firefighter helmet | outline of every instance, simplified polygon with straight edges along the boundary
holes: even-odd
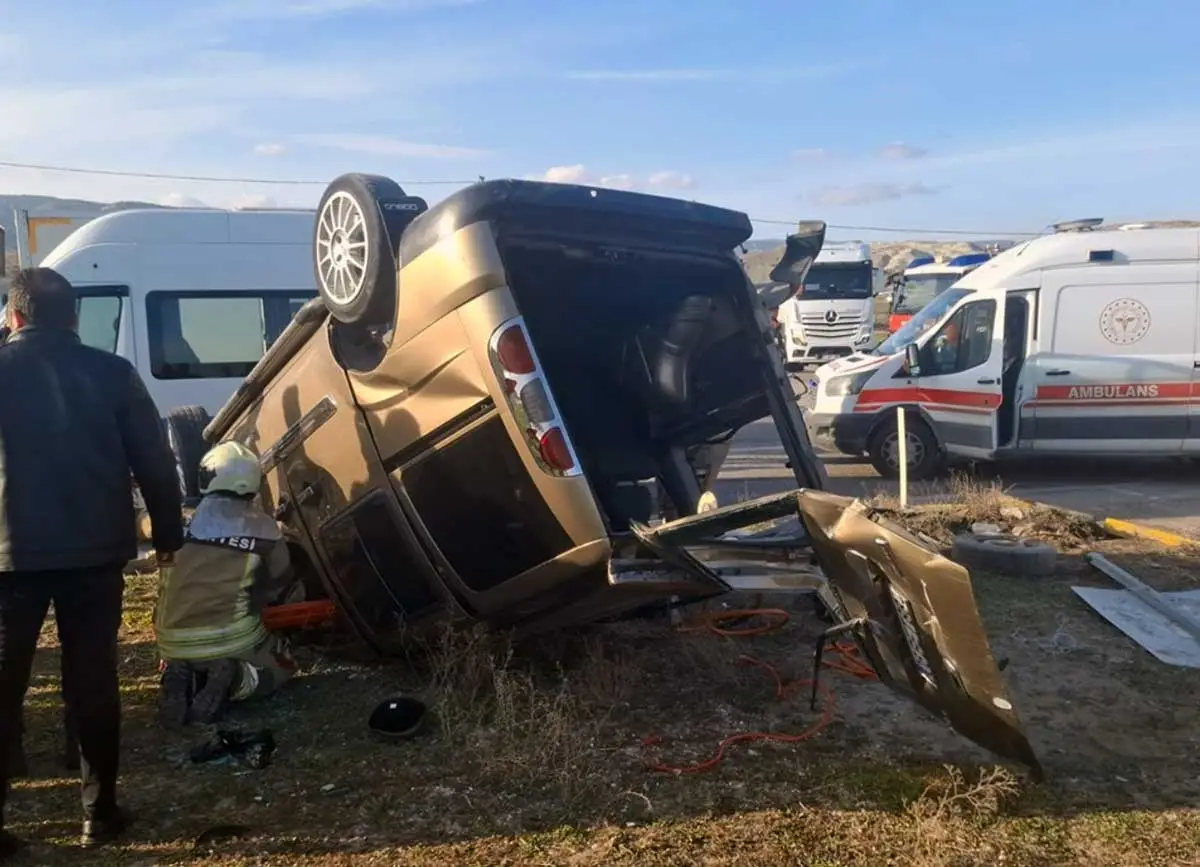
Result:
[[[206,453],[200,463],[198,478],[200,494],[223,492],[243,496],[253,496],[259,492],[263,476],[258,457],[247,446],[235,441],[228,441],[219,444]]]

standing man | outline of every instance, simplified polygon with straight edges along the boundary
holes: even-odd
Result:
[[[7,309],[8,340],[0,348],[0,860],[21,848],[21,841],[3,829],[3,808],[9,780],[9,757],[13,754],[38,636],[51,602],[54,606],[61,648],[64,695],[77,728],[81,759],[83,819],[82,842],[87,847],[118,838],[129,822],[115,800],[119,761],[120,707],[117,667],[125,566],[137,553],[131,471],[147,504],[157,555],[168,558],[182,546],[182,503],[174,462],[156,407],[135,369],[121,357],[83,345],[76,332],[77,292],[62,276],[49,268],[22,269],[12,280]]]

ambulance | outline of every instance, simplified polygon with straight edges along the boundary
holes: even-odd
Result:
[[[813,441],[849,455],[867,455],[881,476],[898,475],[898,411],[905,413],[908,473],[913,479],[934,476],[950,458],[989,460],[1010,456],[1075,455],[1200,455],[1200,229],[1104,225],[1101,219],[1056,224],[1050,233],[1013,246],[979,266],[941,294],[875,349],[826,364],[818,370],[813,409],[806,419]]]
[[[962,254],[940,264],[931,258],[913,261],[904,271],[900,287],[892,299],[888,325],[889,334],[894,333],[937,296],[991,257],[987,252]]]

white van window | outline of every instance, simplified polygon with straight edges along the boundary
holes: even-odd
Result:
[[[244,378],[286,326],[296,311],[316,293],[290,292],[220,291],[180,293],[150,292],[146,299],[151,372],[156,379],[226,378]]]
[[[83,344],[109,352],[116,352],[118,344],[120,321],[124,299],[128,294],[127,286],[90,286],[77,289],[81,293],[76,306],[78,321],[77,331]],[[6,316],[7,293],[0,294],[0,323]]]
[[[78,324],[78,331],[81,342],[88,346],[116,353],[123,299],[116,294],[106,296],[85,296],[80,298],[77,306]]]
[[[922,375],[944,375],[961,372],[983,364],[990,358],[996,303],[989,299],[965,305],[954,313],[922,349]]]

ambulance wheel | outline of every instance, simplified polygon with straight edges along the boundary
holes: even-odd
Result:
[[[181,494],[185,501],[199,497],[198,473],[200,462],[207,450],[207,444],[203,436],[203,431],[212,419],[202,406],[184,406],[170,410],[165,420],[168,442],[175,459]]]
[[[935,436],[925,422],[915,417],[906,419],[906,433],[908,468],[908,478],[914,480],[927,479],[937,474],[942,464],[941,450]],[[882,478],[895,479],[899,474],[898,442],[899,438],[897,425],[894,419],[886,422],[873,434],[868,444],[868,457]]]
[[[422,199],[408,196],[398,184],[386,177],[352,173],[339,176],[327,187],[318,206],[313,247],[316,278],[321,297],[334,318],[345,324],[383,324],[390,321],[395,309],[398,274],[398,251],[403,230],[428,207]]]

